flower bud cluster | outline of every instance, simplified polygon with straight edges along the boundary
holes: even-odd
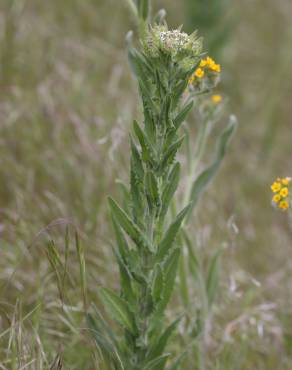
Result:
[[[177,63],[185,70],[191,69],[193,65],[197,62],[199,56],[202,51],[202,40],[197,37],[196,33],[189,35],[179,29],[171,30],[170,31],[166,25],[155,26],[150,29],[146,38],[143,42],[143,48],[147,55],[153,58],[158,58],[162,56],[167,56],[171,58],[172,62]]]

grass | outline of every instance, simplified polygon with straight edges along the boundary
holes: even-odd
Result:
[[[113,1],[57,1],[43,2],[14,0],[0,2],[1,87],[0,92],[0,172],[1,236],[0,259],[0,363],[3,369],[57,369],[58,355],[65,369],[98,369],[94,346],[86,327],[83,314],[83,300],[74,233],[78,230],[86,259],[88,300],[100,306],[96,293],[99,285],[118,286],[118,273],[114,266],[110,245],[111,238],[106,200],[108,193],[122,199],[115,181],[117,177],[127,181],[128,145],[127,133],[132,119],[138,116],[136,86],[130,74],[124,49],[124,37],[132,21],[126,7]],[[239,118],[240,126],[227,159],[198,213],[194,226],[197,231],[194,237],[204,264],[210,253],[223,243],[227,246],[223,255],[220,294],[214,315],[214,327],[207,349],[215,369],[290,369],[292,364],[291,299],[291,227],[285,214],[276,213],[270,206],[269,184],[276,175],[291,175],[290,103],[292,95],[285,66],[292,57],[288,46],[291,8],[289,0],[277,2],[266,0],[264,13],[260,0],[251,4],[236,4],[237,20],[224,55],[224,91],[230,95],[230,105]],[[56,274],[49,264],[46,253],[48,244],[53,239],[64,264],[67,249],[66,297],[59,297]],[[184,22],[183,5],[161,0],[158,5],[167,7],[171,23],[176,26]],[[64,241],[67,225],[70,232],[68,248]]]

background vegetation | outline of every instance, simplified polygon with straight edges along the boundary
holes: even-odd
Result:
[[[133,25],[124,2],[111,0],[54,0],[46,1],[20,0],[2,0],[0,6],[0,249],[0,368],[5,369],[58,369],[58,355],[65,369],[92,369],[98,366],[84,319],[82,290],[74,234],[78,230],[86,258],[88,301],[99,305],[96,292],[99,285],[118,286],[111,248],[111,233],[106,197],[109,193],[119,200],[119,189],[115,182],[117,177],[127,180],[129,154],[128,131],[132,121],[140,114],[137,99],[137,89],[129,70],[124,44],[125,34]],[[260,0],[240,2],[211,2],[217,4],[212,14],[202,8],[202,1],[157,1],[154,8],[167,7],[169,24],[174,27],[185,24],[188,29],[198,29],[206,39],[205,45],[216,55],[223,68],[223,83],[218,91],[229,97],[230,109],[237,115],[240,125],[221,171],[201,203],[194,223],[195,237],[202,256],[207,255],[221,244],[225,246],[219,294],[216,301],[215,322],[208,349],[215,369],[292,369],[292,330],[291,257],[292,233],[288,218],[270,207],[270,184],[274,177],[292,175],[291,114],[292,85],[291,77],[292,5],[289,0]],[[54,239],[56,249],[66,262],[67,275],[58,278],[47,257],[47,244]],[[199,2],[203,16],[192,6]],[[214,41],[214,34],[223,35]]]

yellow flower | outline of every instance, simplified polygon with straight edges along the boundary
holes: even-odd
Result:
[[[287,210],[289,206],[289,204],[287,200],[282,200],[279,204],[279,208],[283,210]]]
[[[201,78],[204,76],[204,72],[201,68],[197,68],[196,72],[195,70],[195,75],[196,77]]]
[[[281,181],[283,185],[287,186],[287,184],[288,186],[291,180],[290,178],[283,178]]]
[[[207,60],[203,59],[200,61],[200,63],[199,67],[204,68],[207,64]]]
[[[210,65],[211,70],[219,73],[220,71],[221,73],[221,68],[220,64],[216,64],[214,63],[211,67]]]
[[[222,100],[222,96],[218,94],[214,94],[216,95],[212,95],[211,100],[212,98],[213,103],[217,104],[221,102]]]
[[[212,67],[215,63],[215,62],[212,58],[208,56],[206,59],[206,64],[210,67]]]
[[[281,198],[280,194],[275,194],[272,199],[274,203],[278,203],[281,199]]]
[[[281,189],[281,183],[277,181],[276,181],[272,184],[271,188],[272,192],[276,193],[280,191]]]
[[[287,187],[283,187],[280,191],[281,198],[282,197],[284,198],[288,196],[289,192],[289,191]]]

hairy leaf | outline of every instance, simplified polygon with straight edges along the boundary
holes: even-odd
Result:
[[[169,325],[164,331],[154,342],[151,347],[147,356],[148,359],[150,360],[159,356],[162,355],[163,352],[165,348],[170,337],[176,328],[181,318],[178,318]],[[155,370],[160,370],[164,367],[157,366],[156,368],[155,366]]]
[[[121,325],[126,328],[132,333],[135,334],[137,330],[134,318],[128,307],[126,301],[121,298],[113,291],[107,288],[100,288],[99,294],[105,306],[113,318],[115,320]]]
[[[164,278],[161,266],[159,265],[161,264],[156,264],[154,268],[153,276],[152,281],[151,291],[153,300],[155,303],[159,301],[161,297],[164,285]]]
[[[161,204],[162,204],[160,213],[160,217],[162,220],[165,216],[169,207],[171,201],[175,193],[178,186],[180,175],[180,164],[176,163],[171,171],[169,176],[165,187],[162,194],[162,199]]]
[[[164,237],[158,246],[157,258],[160,261],[165,257],[172,246],[172,245],[179,230],[183,221],[189,210],[190,206],[191,205],[188,205],[180,212],[172,223],[169,227],[164,236]]]
[[[191,102],[185,105],[175,118],[173,122],[173,123],[177,130],[180,126],[185,120],[188,114],[192,108],[193,106],[193,101],[191,101]]]
[[[227,127],[222,133],[218,139],[217,144],[217,151],[216,156],[212,164],[200,173],[194,182],[192,186],[190,197],[191,206],[190,213],[197,203],[200,195],[206,188],[212,179],[215,175],[225,155],[226,151],[227,145],[236,127],[236,122],[234,117],[232,116]]]
[[[152,248],[150,243],[147,239],[145,235],[143,233],[138,227],[125,212],[118,205],[113,199],[109,197],[109,202],[111,209],[113,215],[119,224],[123,229],[132,239],[138,247],[145,247],[152,251]]]

